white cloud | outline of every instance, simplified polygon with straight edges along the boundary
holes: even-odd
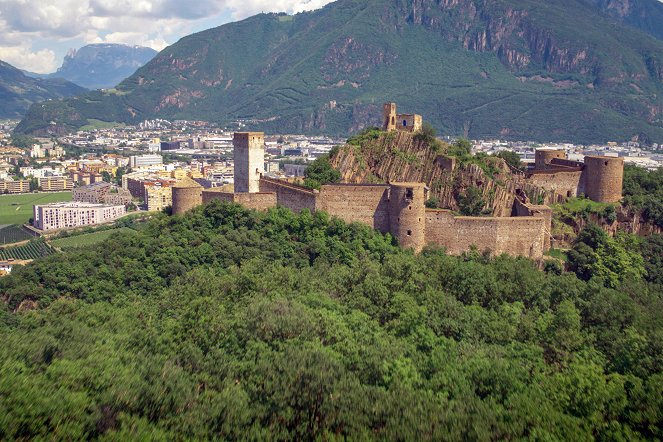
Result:
[[[31,47],[25,45],[20,46],[6,47],[0,47],[0,59],[18,68],[37,73],[49,73],[53,72],[57,69],[58,65],[55,52],[48,49],[44,49],[37,51],[32,51]]]
[[[284,12],[293,13],[320,8],[332,0],[121,0],[0,0],[0,58],[26,69],[29,65],[37,72],[44,72],[58,64],[53,59],[55,52],[49,49],[31,51],[33,43],[38,41],[40,46],[47,46],[62,53],[62,45],[79,46],[88,43],[108,42],[143,45],[160,50],[184,36],[201,29],[202,24],[216,23],[213,18],[218,17],[218,25],[229,19],[242,19],[259,12]]]

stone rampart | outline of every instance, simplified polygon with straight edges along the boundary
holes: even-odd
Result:
[[[300,213],[303,209],[307,209],[312,212],[316,210],[316,202],[319,192],[293,184],[274,179],[262,177],[260,181],[260,193],[275,193],[276,197],[277,205],[289,208],[296,213]]]
[[[544,171],[533,173],[527,178],[529,182],[546,190],[551,191],[563,197],[575,197],[584,191],[582,176],[582,170],[561,170],[557,171]]]
[[[518,217],[524,217],[528,216],[535,217],[541,217],[545,219],[544,230],[545,228],[544,237],[544,251],[551,249],[552,229],[552,208],[546,205],[537,205],[521,202],[517,197],[514,201],[514,215]]]
[[[277,202],[276,193],[234,193],[212,190],[204,190],[202,197],[203,204],[206,204],[214,200],[237,203],[242,205],[247,208],[264,211],[277,206]]]
[[[449,254],[456,255],[469,250],[472,246],[476,246],[480,251],[489,250],[494,256],[504,253],[515,256],[523,256],[535,259],[542,259],[544,251],[545,231],[545,219],[541,217],[475,217],[455,216],[451,211],[428,209],[426,213],[425,237],[426,243],[444,247]]]
[[[316,210],[322,210],[347,222],[359,222],[372,227],[384,233],[389,231],[389,185],[362,185],[340,184],[322,185],[316,200]]]

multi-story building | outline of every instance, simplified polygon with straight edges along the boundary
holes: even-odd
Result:
[[[79,227],[96,225],[111,222],[127,213],[124,205],[110,205],[94,204],[79,202],[68,202],[66,203],[56,203],[44,205],[36,205],[33,207],[34,219],[34,227],[41,230],[45,231],[74,228]]]
[[[163,164],[163,157],[160,155],[142,155],[138,156],[130,156],[130,167],[133,169]]]
[[[38,178],[38,185],[42,191],[71,191],[73,188],[73,181],[71,178],[62,176],[54,176],[48,177]]]
[[[99,204],[116,205],[127,205],[132,202],[132,197],[128,190],[123,189],[106,182],[98,182],[86,186],[74,188],[72,197],[73,201]]]
[[[145,200],[147,204],[147,211],[160,211],[167,207],[172,205],[172,186],[164,187],[158,186],[153,183],[145,183]]]
[[[0,183],[0,193],[28,193],[30,190],[30,180],[2,180]]]

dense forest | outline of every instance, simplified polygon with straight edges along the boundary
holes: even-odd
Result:
[[[535,439],[542,440],[626,440],[663,438],[663,338],[660,236],[642,240],[608,239],[593,229],[578,237],[575,274],[550,265],[543,272],[530,260],[472,252],[460,257],[447,256],[443,250],[427,249],[418,256],[397,247],[392,238],[357,224],[348,225],[321,212],[296,214],[282,208],[259,214],[231,204],[211,203],[180,217],[160,215],[129,233],[113,236],[102,244],[39,259],[0,281],[0,439],[211,439],[329,440],[350,439],[447,440]],[[594,252],[605,261],[615,249],[637,254],[638,273],[625,271],[612,278],[596,266],[577,261]]]

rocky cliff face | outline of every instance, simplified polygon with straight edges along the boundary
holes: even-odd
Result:
[[[439,207],[458,210],[458,198],[473,186],[479,189],[486,204],[485,211],[495,216],[510,216],[517,189],[521,189],[523,184],[520,176],[512,173],[504,161],[498,158],[486,158],[486,162],[490,164],[491,177],[486,173],[482,165],[469,163],[462,164],[440,151],[435,150],[412,134],[403,132],[383,133],[377,138],[365,142],[360,146],[348,144],[339,150],[331,159],[332,165],[341,172],[343,182],[351,183],[402,182],[425,182],[429,188],[429,198],[437,198]],[[450,147],[443,144],[443,149]]]
[[[118,84],[148,62],[158,53],[154,49],[145,47],[116,44],[91,44],[76,50],[70,51],[64,59],[62,66],[54,73],[50,77],[64,78],[89,89],[110,88]]]

